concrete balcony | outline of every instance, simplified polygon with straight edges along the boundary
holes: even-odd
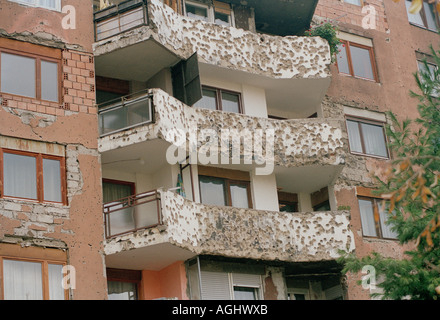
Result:
[[[210,206],[190,201],[170,191],[160,190],[160,225],[107,239],[105,246],[106,263],[109,267],[135,269],[160,269],[175,261],[184,260],[200,254],[217,255],[234,258],[246,258],[269,261],[300,262],[323,261],[332,261],[338,257],[338,250],[354,251],[354,238],[349,226],[349,211],[339,211],[299,213],[278,212],[250,209],[242,209],[230,207]]]
[[[215,74],[217,80],[234,81],[265,89],[268,104],[284,112],[293,107],[287,101],[295,101],[295,112],[300,115],[305,115],[311,110],[315,110],[322,100],[330,83],[331,75],[329,69],[331,61],[328,43],[320,37],[276,36],[255,33],[245,30],[192,19],[178,14],[167,6],[156,0],[143,1],[132,0],[121,3],[118,7],[111,7],[95,14],[96,41],[94,46],[96,73],[100,76],[124,80],[144,82],[162,70],[171,67],[181,60],[190,58],[197,51],[199,62],[200,75],[208,77]]]
[[[142,96],[136,96],[135,101],[143,101],[147,110],[153,105],[154,115],[147,117],[148,123],[142,122],[146,117],[140,117],[138,112],[134,114],[141,120],[136,127],[129,121],[126,128],[118,126],[115,132],[102,135],[99,141],[99,150],[103,157],[103,161],[145,158],[145,153],[150,158],[158,157],[158,161],[166,161],[166,150],[175,143],[176,133],[184,133],[185,153],[184,157],[195,150],[200,153],[203,138],[201,134],[205,130],[211,133],[215,133],[218,138],[219,153],[218,157],[225,156],[229,159],[229,154],[221,154],[223,145],[229,153],[234,133],[243,134],[244,141],[250,141],[253,147],[253,152],[249,157],[242,142],[239,150],[240,164],[247,165],[251,168],[259,162],[271,161],[275,167],[290,168],[310,166],[331,167],[335,168],[344,165],[345,151],[342,135],[343,121],[339,120],[316,118],[312,119],[278,120],[248,116],[241,114],[189,107],[160,89],[151,89]],[[109,111],[112,119],[121,113],[119,105],[112,105],[110,109],[104,109],[104,120]],[[151,154],[140,145],[155,141],[162,145]],[[267,144],[268,132],[273,132],[273,149]],[[137,106],[135,110],[141,110],[141,105],[133,104],[128,100],[124,100],[124,104]],[[260,132],[263,138],[260,142],[256,137],[256,132]],[[252,163],[245,163],[244,159],[248,157]],[[112,129],[110,124],[102,132]],[[217,164],[222,164],[221,158],[217,158]],[[229,131],[230,135],[224,137],[222,134]],[[190,139],[193,134],[198,139]],[[124,120],[126,115],[132,113],[124,113]],[[113,110],[119,110],[116,114]],[[255,151],[260,149],[261,153]],[[122,121],[113,121],[119,123]]]

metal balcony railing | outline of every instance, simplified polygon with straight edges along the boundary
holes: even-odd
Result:
[[[151,228],[162,224],[162,220],[161,207],[160,203],[161,199],[160,194],[158,190],[154,190],[127,197],[120,200],[104,204],[103,208],[106,239],[121,235],[132,233],[139,230]]]
[[[147,4],[147,0],[128,0],[101,10],[94,13],[95,41],[99,41],[140,26],[148,24]]]
[[[153,122],[154,120],[152,98],[151,93],[139,92],[106,102],[98,105],[98,110],[99,132],[100,136],[106,135],[121,131],[140,125]]]

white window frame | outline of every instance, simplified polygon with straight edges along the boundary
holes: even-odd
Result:
[[[254,276],[258,276],[258,285],[247,283],[245,281],[241,281],[235,278],[234,275],[240,275],[238,273],[230,272],[217,272],[201,270],[198,277],[206,277],[210,274],[214,274],[223,275],[225,282],[227,277],[227,283],[223,284],[228,287],[227,288],[224,293],[230,298],[227,299],[235,300],[235,292],[234,288],[237,287],[246,288],[250,288],[256,290],[256,300],[263,300],[263,289],[261,275],[249,274],[243,274],[245,275]],[[207,284],[200,278],[200,282],[203,287]],[[201,289],[201,299],[204,300],[203,294]],[[239,276],[237,278],[241,278]]]
[[[46,6],[43,4],[41,3],[45,0],[9,0],[7,1],[13,2],[24,5],[32,7],[36,7],[54,11],[61,12],[61,0],[55,0],[55,7],[50,7]]]
[[[362,7],[363,5],[363,0],[359,0],[359,4],[353,2],[356,2],[352,0],[343,0],[344,3],[347,3],[353,5]]]
[[[188,4],[196,7],[203,8],[207,10],[207,21],[200,19],[196,19],[198,20],[216,24],[215,23],[215,10],[214,6],[202,3],[200,3],[192,1],[185,1],[184,4],[184,13],[185,17],[192,19],[195,19],[190,17],[187,14],[186,8],[186,4]],[[235,27],[235,19],[233,9],[232,11],[232,7],[229,15],[230,23],[229,27]],[[222,24],[218,24],[216,25],[220,25]],[[226,25],[221,25],[224,26]]]
[[[427,61],[428,66],[428,70],[423,70],[421,69],[425,67],[423,60],[417,59],[418,71],[421,72],[429,72],[431,76],[431,79],[434,80],[435,71],[439,70],[438,69],[438,67],[436,64]],[[431,96],[437,98],[439,98],[440,96],[440,90],[438,89],[433,89],[431,93]],[[421,81],[423,81],[422,77],[421,79],[420,77]],[[433,69],[429,68],[432,67]]]
[[[292,299],[293,295],[296,294],[302,294],[305,296],[305,300],[311,300],[310,297],[310,290],[305,288],[289,288],[287,289],[288,299],[291,300],[295,300],[297,299]]]

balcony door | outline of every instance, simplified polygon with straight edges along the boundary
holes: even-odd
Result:
[[[108,219],[106,223],[107,229],[107,234],[111,235],[119,234],[129,230],[135,229],[135,221],[132,207],[128,207],[124,208],[124,199],[135,194],[135,187],[134,183],[122,181],[103,179],[103,194],[104,210],[106,210],[106,206],[113,205],[112,210],[119,209],[113,206],[120,201],[120,210],[114,212],[107,217]]]

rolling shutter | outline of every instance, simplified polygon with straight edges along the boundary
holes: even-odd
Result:
[[[229,284],[229,278],[228,273],[219,272],[215,272],[201,271],[202,301],[203,300],[231,300],[231,296]]]

